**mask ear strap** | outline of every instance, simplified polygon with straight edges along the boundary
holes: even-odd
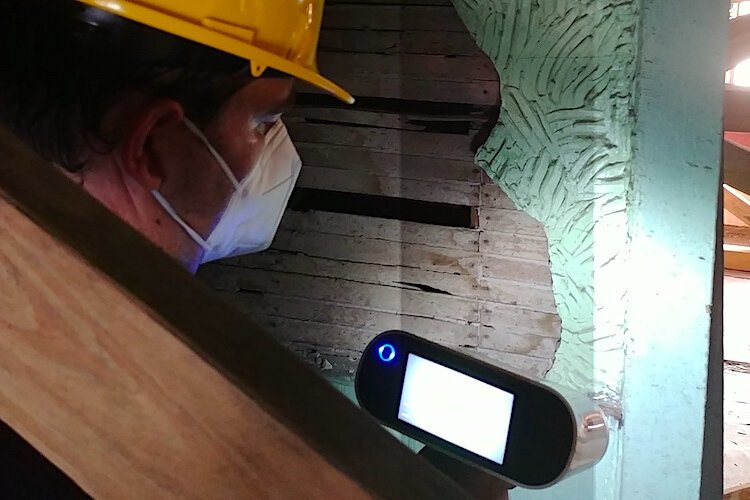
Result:
[[[218,153],[204,134],[193,122],[186,118],[184,121],[189,130],[197,137],[201,140],[222,169],[225,175],[230,181],[238,192],[241,188],[240,184],[236,177],[227,164],[222,156]]]
[[[172,217],[174,221],[178,223],[193,240],[207,252],[211,251],[211,246],[191,227],[179,216],[172,206],[158,191],[154,190],[152,194],[157,201],[168,214]]]

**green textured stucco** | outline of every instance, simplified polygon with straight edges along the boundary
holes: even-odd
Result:
[[[708,371],[721,378],[721,356],[711,357],[710,329],[721,133],[721,112],[727,15],[726,4],[696,0],[611,1],[607,0],[452,0],[477,43],[495,63],[503,87],[500,121],[475,159],[521,208],[544,223],[548,232],[554,292],[563,327],[562,341],[549,379],[611,401],[610,410],[622,409],[621,427],[613,430],[607,457],[597,467],[544,492],[514,491],[512,499],[676,499],[719,498],[721,485],[721,412],[715,407],[719,396],[709,399]]]
[[[603,0],[454,0],[454,4],[475,40],[496,65],[502,85],[501,120],[475,159],[519,207],[544,223],[548,232],[554,292],[563,327],[562,340],[549,379],[594,394],[617,400],[622,380],[624,357],[625,282],[623,278],[627,255],[627,226],[626,203],[632,159],[631,135],[634,128],[633,112],[639,2]]]

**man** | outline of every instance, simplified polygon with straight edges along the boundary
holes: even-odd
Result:
[[[302,165],[279,117],[293,102],[292,77],[301,78],[351,104],[352,96],[318,74],[315,59],[323,0],[225,0],[203,1],[152,0],[0,0],[0,121],[84,189],[193,273],[202,262],[236,254],[263,250],[269,246]],[[492,497],[503,497],[505,489],[498,481],[453,465],[453,460],[425,449],[426,458],[465,482],[469,489],[492,491]]]
[[[0,74],[0,121],[65,172],[93,196],[191,271],[204,261],[268,248],[299,172],[300,161],[279,118],[292,102],[292,76],[300,76],[351,103],[354,99],[315,71],[315,54],[323,2],[308,0],[185,2],[154,0],[149,2],[48,0],[0,0],[0,43],[3,65]]]

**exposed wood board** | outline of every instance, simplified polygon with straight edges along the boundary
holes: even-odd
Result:
[[[318,211],[300,212],[288,210],[282,219],[281,227],[288,230],[295,230],[347,236],[380,239],[397,242],[463,250],[469,252],[478,252],[479,244],[479,231],[475,229],[456,228],[395,220]]]
[[[747,251],[724,251],[724,268],[730,270],[750,272],[750,247]]]
[[[742,227],[749,227],[742,220],[733,215],[728,211],[724,207],[723,212],[723,223],[725,226]]]
[[[288,345],[289,347],[329,376],[351,378],[355,373],[361,354],[357,351],[331,348],[327,346],[321,346],[297,342]],[[553,360],[539,358],[518,354],[508,353],[489,349],[455,346],[454,348],[468,355],[492,364],[537,378],[543,378],[552,365]]]
[[[485,334],[489,333],[492,338],[503,338],[506,334],[537,336],[559,340],[561,325],[559,316],[556,314],[525,310],[505,304],[500,304],[489,302],[482,302],[480,310],[480,318],[482,326],[490,327],[495,332],[484,332]],[[480,346],[485,347],[492,347],[486,344],[488,337],[483,334]]]
[[[4,333],[0,337],[1,417],[96,497],[118,497],[129,491],[136,498],[170,497],[252,496],[261,491],[277,497],[360,495],[354,481],[381,498],[466,497],[456,485],[419,460],[286,351],[152,245],[6,133],[0,131],[0,192],[27,215],[7,207],[2,216],[4,287]],[[220,445],[214,449],[227,460],[217,460],[202,446],[192,446],[199,434]],[[279,423],[260,428],[266,411],[270,420]],[[125,447],[115,454],[114,438]],[[184,462],[197,465],[198,470],[179,466]],[[248,437],[241,431],[255,424]],[[362,444],[373,449],[362,455]],[[218,411],[214,419],[200,417]],[[24,298],[21,290],[35,290]],[[200,413],[186,420],[192,409]],[[38,228],[45,227],[57,241]]]
[[[724,129],[728,131],[746,132],[750,132],[750,90],[746,88],[727,85],[724,96]]]
[[[487,184],[482,183],[481,192],[482,207],[517,210],[517,208],[512,200],[504,193],[500,187],[493,183]]]
[[[306,320],[299,320],[280,317],[270,317],[265,319],[260,319],[261,324],[276,338],[283,342],[298,342],[326,346],[333,346],[362,352],[369,342],[384,330],[373,330],[348,327]],[[450,331],[442,330],[421,333],[429,335],[432,340],[447,345],[457,345],[450,342],[455,340]]]
[[[477,207],[479,203],[479,185],[461,181],[428,181],[404,179],[378,176],[365,173],[335,168],[315,167],[307,165],[303,167],[297,185],[301,187],[331,190],[343,192],[379,195],[391,197]]]
[[[385,5],[357,5],[333,4],[326,7],[325,15],[323,19],[323,29],[387,30],[396,31],[411,31],[466,32],[467,30],[457,14],[453,6],[419,6],[405,5],[401,6]]]
[[[723,192],[724,192],[724,208],[736,217],[746,224],[750,225],[750,199],[748,195],[732,187],[725,185]]]
[[[480,253],[498,256],[503,256],[523,258],[539,262],[549,263],[549,254],[547,238],[530,236],[510,234],[491,231],[481,231],[480,240]]]
[[[730,226],[724,225],[724,244],[730,244],[750,247],[750,227],[744,227]]]
[[[304,122],[321,122],[344,125],[358,125],[372,127],[416,131],[430,131],[431,126],[436,132],[445,133],[459,133],[451,130],[464,129],[468,132],[478,130],[484,126],[487,119],[484,111],[480,110],[462,114],[435,114],[404,111],[397,113],[380,110],[370,110],[354,108],[337,108],[313,106],[304,106],[295,108],[293,113],[284,116],[285,124]]]
[[[403,289],[416,290],[422,285],[424,290],[434,289],[436,293],[444,292],[454,296],[472,299],[477,297],[478,281],[476,277],[431,271],[415,268],[395,266],[386,266],[369,263],[362,263],[313,257],[297,253],[276,252],[272,250],[256,255],[250,255],[226,261],[221,265],[231,265],[240,269],[224,269],[223,272],[253,275],[246,270],[263,270],[340,279],[354,282],[375,284]],[[343,296],[338,302],[347,300]]]
[[[542,378],[549,370],[552,366],[552,359],[544,359],[497,351],[492,349],[487,349],[479,348],[475,349],[469,348],[459,348],[459,350],[470,356],[474,356],[487,362],[534,377]]]
[[[480,347],[500,352],[517,354],[545,360],[553,359],[558,347],[560,340],[559,336],[554,338],[530,334],[520,334],[512,333],[504,329],[502,330],[486,326],[480,326]]]
[[[321,167],[338,168],[389,177],[418,180],[438,181],[443,180],[455,180],[475,183],[479,181],[479,168],[474,165],[472,159],[457,160],[420,156],[406,155],[382,152],[351,145],[335,145],[295,142],[304,165]]]
[[[750,272],[736,271],[729,270],[725,270],[724,275],[736,278],[745,279],[750,280]]]
[[[441,81],[431,81],[420,78],[390,77],[338,76],[330,75],[323,70],[324,74],[332,78],[341,86],[355,96],[373,96],[409,100],[418,100],[436,102],[453,102],[487,106],[497,106],[500,101],[500,83],[491,81],[483,82],[477,81],[463,82]],[[312,93],[325,93],[325,91],[304,83],[300,83],[297,88],[301,91]]]
[[[479,276],[480,261],[479,254],[465,251],[394,242],[383,240],[333,235],[322,235],[315,233],[280,229],[272,245],[272,249],[301,253],[308,256],[355,262],[405,267],[410,267],[439,272],[472,276]],[[506,240],[508,235],[503,235]]]
[[[516,210],[484,208],[480,210],[480,229],[484,231],[493,231],[534,236],[546,237],[546,233],[543,224],[538,221],[524,212]]]
[[[557,314],[557,309],[555,300],[551,289],[547,288],[535,287],[528,285],[496,279],[483,277],[479,279],[479,287],[477,297],[484,300],[513,305],[534,310]]]
[[[746,192],[750,191],[750,151],[729,141],[724,140],[724,154],[723,158],[724,172],[724,182],[729,185],[741,191]]]
[[[241,291],[247,293],[271,293],[293,297],[314,299],[385,312],[401,313],[462,323],[479,321],[479,308],[474,300],[389,286],[376,285],[345,280],[285,273],[254,270],[244,274],[239,268],[228,274],[215,266],[207,266],[200,271],[204,279],[216,289],[230,291]]]
[[[365,31],[349,29],[326,29],[321,32],[319,47],[320,51],[334,52],[374,53],[387,54],[424,54],[450,56],[471,56],[480,57],[484,55],[468,32],[412,31],[405,32],[393,31]]]
[[[731,142],[739,146],[747,149],[750,148],[750,132],[734,131],[724,130],[724,140]]]
[[[285,318],[371,331],[376,334],[389,329],[402,329],[420,335],[428,335],[442,343],[453,345],[478,345],[479,324],[475,324],[450,322],[416,316],[371,310],[311,299],[293,298],[272,294],[263,294],[259,297],[245,294],[231,294],[234,302],[242,309],[252,314],[253,318]],[[347,344],[325,342],[325,337],[314,342],[333,347],[355,349]],[[296,341],[305,339],[291,339]]]
[[[489,255],[482,255],[481,263],[482,265],[482,276],[485,277],[531,284],[543,286],[551,288],[552,282],[550,267],[548,262],[536,262],[523,259],[503,257],[497,257]]]
[[[375,128],[305,123],[290,123],[288,127],[292,139],[297,142],[351,146],[358,146],[377,151],[410,155],[431,157],[440,159],[444,158],[460,160],[472,160],[471,137],[458,135],[394,130]]]
[[[249,310],[258,309],[258,315],[266,308],[281,316],[295,315],[327,324],[344,322],[352,328],[374,328],[373,335],[377,332],[379,326],[383,329],[399,327],[412,331],[426,331],[437,332],[437,329],[429,330],[430,326],[440,326],[441,335],[458,328],[459,335],[451,339],[441,339],[444,343],[462,345],[467,336],[460,337],[465,327],[445,327],[451,323],[439,322],[431,324],[431,320],[406,316],[395,313],[391,314],[354,308],[348,305],[332,304],[315,300],[310,301],[318,304],[290,306],[295,300],[288,297],[277,297],[272,294],[257,295],[249,294],[232,294],[234,299],[244,303]],[[523,311],[510,307],[505,311],[493,304],[484,304],[486,320],[496,328],[483,327],[482,331],[489,336],[484,345],[516,352],[522,351],[533,356],[552,355],[559,339],[553,337],[539,338],[534,332],[518,335],[510,333],[514,328],[528,331],[529,325],[538,323],[542,329],[539,333],[549,334],[549,327],[559,321],[554,313],[546,315],[533,313],[529,316]],[[308,341],[319,350],[324,348],[319,337],[313,337]],[[299,342],[298,336],[285,337],[290,343]],[[511,293],[514,300],[519,297],[519,293]],[[334,349],[341,346],[337,343],[328,347]],[[492,290],[500,290],[501,286],[493,285]],[[331,360],[336,368],[340,361]],[[547,290],[546,295],[551,298],[551,291]],[[314,262],[311,267],[320,268]],[[268,303],[276,303],[270,308]],[[348,372],[353,373],[353,368]]]
[[[261,321],[280,341],[297,342],[325,346],[334,346],[361,352],[374,337],[383,331],[382,329],[368,330],[322,323],[277,317],[273,317]],[[501,341],[492,346],[492,351],[541,359],[545,361],[549,360],[556,350],[556,339],[523,335],[505,334],[500,336]],[[436,342],[453,347],[469,347],[460,343],[463,333],[457,339],[445,330],[431,331],[409,330],[418,335],[425,336]]]
[[[474,82],[498,84],[498,75],[490,59],[483,55],[478,57],[456,56],[395,54],[391,55],[359,53],[355,54],[336,52],[320,52],[318,56],[319,65],[323,73],[334,79],[342,77],[391,78],[423,79],[432,83],[443,82],[454,82],[463,83]]]
[[[205,267],[204,271],[216,265],[228,265],[236,269],[213,270],[213,273],[252,277],[252,270],[262,270],[322,277],[401,288],[409,290],[417,289],[417,285],[423,285],[461,298],[486,300],[543,312],[556,312],[551,285],[541,286],[525,283],[521,279],[513,280],[482,278],[429,271],[416,268],[408,268],[396,266],[383,266],[367,263],[359,263],[311,257],[304,255],[269,251],[261,254],[245,256]]]

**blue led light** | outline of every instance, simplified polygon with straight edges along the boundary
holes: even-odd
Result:
[[[390,362],[394,359],[396,355],[396,351],[392,344],[382,344],[378,349],[378,353],[381,360],[385,362]]]

